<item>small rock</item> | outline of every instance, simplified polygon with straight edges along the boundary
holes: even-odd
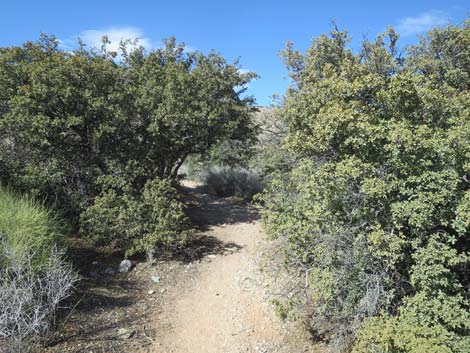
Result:
[[[160,282],[161,278],[157,275],[152,275],[151,278],[153,282],[158,283]]]
[[[97,265],[100,263],[98,261],[94,261],[93,260],[92,265]]]
[[[148,293],[150,295],[154,294],[155,292],[155,290],[149,290]]]
[[[208,258],[216,258],[216,255],[212,254],[208,255]]]
[[[124,328],[119,328],[117,332],[117,336],[122,339],[130,339],[134,335],[136,331],[135,330],[131,330]]]
[[[132,267],[132,262],[130,260],[126,259],[122,261],[121,262],[119,266],[119,272],[121,273],[125,273],[129,272],[129,271]]]
[[[160,290],[160,294],[161,292],[162,294],[167,290],[164,288]]]
[[[103,272],[108,275],[113,276],[117,273],[116,272],[113,268],[108,268]]]

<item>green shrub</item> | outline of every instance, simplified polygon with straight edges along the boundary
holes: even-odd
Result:
[[[176,179],[180,167],[189,154],[205,154],[222,140],[239,141],[242,145],[253,138],[251,115],[253,98],[241,96],[244,90],[239,90],[257,75],[253,73],[241,73],[236,64],[230,64],[217,53],[188,52],[173,39],[166,40],[163,47],[146,52],[143,47],[129,52],[122,50],[122,60],[117,61],[111,52],[79,46],[72,52],[61,50],[55,38],[42,35],[38,41],[25,43],[22,47],[0,47],[0,181],[13,187],[58,204],[72,221],[77,221],[80,213],[100,191],[96,182],[98,177],[124,171],[131,163],[139,168],[141,175],[135,187],[140,188],[148,180],[156,178]]]
[[[469,308],[470,206],[469,188],[470,170],[470,102],[469,97],[470,79],[470,20],[461,25],[432,30],[415,46],[409,49],[406,57],[397,57],[397,35],[392,28],[372,42],[364,41],[360,54],[348,49],[349,34],[336,28],[330,34],[316,38],[304,56],[289,44],[284,53],[294,83],[287,92],[283,112],[289,130],[282,144],[295,161],[289,170],[274,173],[264,195],[266,209],[263,216],[266,231],[271,237],[283,239],[286,266],[295,268],[304,273],[304,279],[286,298],[296,297],[300,308],[309,307],[304,314],[317,334],[329,337],[344,349],[350,348],[357,333],[356,352],[460,352],[468,352],[470,332]]]
[[[149,258],[153,257],[156,250],[173,249],[184,245],[191,233],[190,223],[184,212],[183,205],[178,199],[178,193],[167,180],[155,179],[147,182],[141,192],[132,188],[130,184],[121,178],[113,177],[105,177],[101,179],[103,192],[94,199],[93,204],[83,212],[81,219],[82,232],[85,236],[89,236],[97,244],[103,245],[112,243],[125,250],[126,256],[138,253],[146,253]]]
[[[410,283],[416,293],[412,296],[403,298],[403,304],[399,309],[398,315],[394,316],[383,313],[379,316],[367,319],[357,332],[353,353],[370,353],[374,352],[397,353],[468,353],[470,348],[470,301],[458,277],[458,272],[453,269],[460,267],[464,268],[470,262],[470,257],[458,252],[453,246],[451,237],[441,234],[434,234],[430,238],[427,246],[419,248],[413,255],[414,263],[411,267]]]
[[[462,333],[468,332],[470,320],[467,307],[468,303],[462,306],[463,299],[442,294],[435,297],[428,297],[420,293],[411,298],[406,298],[400,310],[398,315],[383,314],[379,316],[366,319],[363,324],[357,332],[352,352],[359,353],[468,353],[470,345],[470,336]]]
[[[263,186],[257,174],[256,173],[240,167],[234,167],[224,166],[222,167],[210,167],[203,175],[203,182],[208,187],[209,191],[219,196],[227,197],[228,196],[235,196],[250,200],[255,195],[259,193],[263,190]]]
[[[30,252],[34,253],[34,264],[40,265],[46,261],[50,248],[63,242],[63,238],[67,230],[63,223],[56,214],[30,196],[24,195],[19,195],[5,188],[0,186],[0,232],[6,240],[3,244],[8,244],[10,252],[16,252],[19,257],[21,253]]]

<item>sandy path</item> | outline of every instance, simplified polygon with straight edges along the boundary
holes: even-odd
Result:
[[[190,190],[190,196],[200,203],[192,212],[192,219],[206,228],[201,235],[209,240],[212,245],[197,264],[198,270],[192,279],[190,288],[179,293],[173,293],[175,299],[171,308],[166,308],[156,319],[167,323],[166,328],[158,334],[157,342],[152,348],[153,352],[170,353],[196,353],[283,352],[283,330],[265,296],[263,284],[258,273],[256,264],[257,252],[262,237],[257,210],[247,205],[234,204],[222,199],[215,198],[199,193],[196,189]]]

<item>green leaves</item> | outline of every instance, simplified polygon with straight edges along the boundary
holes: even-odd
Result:
[[[253,103],[251,98],[241,98],[241,87],[257,76],[253,73],[241,73],[237,64],[230,64],[217,53],[189,52],[173,38],[165,41],[165,47],[147,53],[141,48],[127,53],[126,43],[122,45],[122,62],[115,59],[116,55],[95,49],[87,50],[82,46],[71,53],[60,50],[54,37],[42,36],[39,41],[26,43],[23,47],[0,48],[0,149],[1,177],[3,181],[19,189],[28,190],[34,189],[41,196],[59,204],[75,222],[79,214],[100,191],[95,181],[101,175],[116,175],[124,171],[130,163],[137,164],[140,176],[134,180],[138,189],[148,180],[156,178],[175,179],[179,168],[189,154],[206,154],[211,147],[229,139],[235,139],[243,143],[253,141],[256,133],[250,115]]]
[[[184,47],[177,46],[174,40],[169,40],[164,49],[157,50],[141,58],[138,65],[131,67],[128,74],[131,80],[130,90],[135,98],[135,124],[138,128],[138,148],[141,148],[141,153],[136,154],[143,166],[153,175],[161,177],[175,177],[179,167],[189,154],[199,154],[208,152],[211,147],[226,139],[237,139],[243,142],[254,139],[253,125],[250,115],[252,100],[240,98],[237,88],[245,84],[255,77],[254,73],[241,74],[236,66],[229,64],[218,54],[184,53]]]
[[[136,253],[145,253],[151,258],[157,250],[166,250],[184,245],[191,233],[191,226],[183,210],[183,205],[178,199],[178,193],[167,181],[156,179],[147,182],[142,191],[135,190],[124,178],[103,178],[103,191],[93,199],[93,204],[84,211],[81,216],[82,233],[91,239],[98,245],[112,244],[124,250],[127,257]]]
[[[36,42],[28,42],[23,47],[0,48],[0,180],[16,189],[24,190],[41,197],[61,208],[72,223],[78,224],[84,234],[101,244],[117,243],[130,254],[141,252],[152,254],[155,247],[170,247],[183,243],[190,231],[176,192],[169,185],[177,178],[178,170],[189,154],[208,154],[212,147],[231,140],[238,141],[241,149],[249,147],[256,137],[251,111],[254,103],[252,98],[241,98],[243,86],[257,76],[253,73],[242,73],[237,63],[230,64],[217,53],[189,52],[173,38],[164,41],[165,47],[147,52],[142,48],[128,52],[125,42],[121,46],[122,56],[106,51],[106,37],[102,49],[87,50],[82,44],[73,53],[60,50],[54,37],[43,36]]]
[[[340,341],[351,343],[352,331],[357,333],[355,352],[467,352],[465,345],[468,341],[469,275],[470,243],[468,239],[470,153],[468,149],[470,55],[467,51],[470,29],[468,21],[460,26],[432,30],[417,46],[409,48],[406,58],[396,58],[396,34],[392,29],[373,42],[365,41],[360,54],[354,54],[347,46],[347,35],[335,28],[330,35],[315,38],[304,56],[289,45],[284,53],[294,83],[287,93],[283,110],[290,129],[283,143],[297,162],[288,174],[275,174],[264,196],[266,206],[264,221],[267,232],[273,237],[285,239],[286,264],[307,272],[310,278],[309,294],[312,299],[313,327],[321,333],[331,329]],[[363,321],[367,317],[377,315],[383,309],[384,314]]]

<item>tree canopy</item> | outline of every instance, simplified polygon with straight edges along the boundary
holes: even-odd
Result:
[[[245,85],[257,75],[253,73],[241,73],[237,63],[231,64],[214,51],[206,55],[199,52],[188,52],[183,44],[177,44],[174,38],[166,40],[163,47],[148,52],[141,47],[131,51],[124,41],[118,54],[107,51],[105,37],[101,49],[87,49],[81,42],[73,52],[61,50],[55,37],[43,35],[38,41],[25,43],[22,47],[0,48],[0,164],[2,181],[19,189],[32,191],[57,203],[68,212],[75,215],[89,203],[91,198],[99,193],[98,177],[105,175],[125,175],[137,189],[141,190],[147,181],[156,178],[175,179],[180,166],[189,154],[202,153],[226,139],[250,140],[254,138],[250,114],[254,102],[251,97],[242,97]]]

